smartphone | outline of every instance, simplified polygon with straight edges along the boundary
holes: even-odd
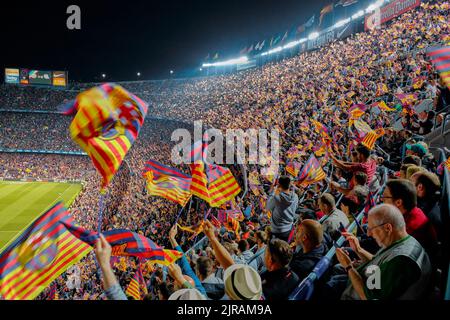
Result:
[[[342,223],[343,222],[338,223],[340,224],[339,229],[340,233],[348,232],[347,231],[345,227]]]

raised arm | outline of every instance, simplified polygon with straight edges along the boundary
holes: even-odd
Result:
[[[108,299],[113,300],[127,300],[127,298],[119,284],[118,280],[115,276],[110,264],[111,251],[112,249],[110,245],[101,233],[99,239],[97,239],[94,250],[103,275],[104,289]]]
[[[211,246],[214,251],[216,257],[220,264],[224,269],[224,270],[234,264],[234,262],[231,256],[223,245],[220,243],[215,234],[215,229],[213,225],[212,225],[210,221],[206,221],[204,227],[204,232],[205,234],[208,238],[211,244]]]

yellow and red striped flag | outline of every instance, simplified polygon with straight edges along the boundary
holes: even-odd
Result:
[[[230,169],[216,165],[210,165],[203,162],[197,162],[191,166],[192,170],[192,182],[190,188],[190,192],[194,195],[208,202],[211,207],[219,207],[224,203],[236,197],[241,191],[241,189],[231,172]]]
[[[78,262],[91,251],[92,247],[72,234],[67,226],[74,225],[74,221],[62,203],[57,203],[38,218],[9,245],[0,253],[0,295],[9,300],[32,300],[37,296],[55,279],[72,265]]]
[[[141,300],[141,292],[139,283],[137,279],[136,278],[137,273],[135,273],[135,274],[131,280],[125,292],[126,294],[127,295],[131,297],[135,300]]]
[[[79,94],[74,102],[66,106],[65,114],[71,114],[76,113],[69,129],[73,140],[89,155],[95,167],[102,177],[102,190],[107,186],[119,168],[128,151],[138,136],[148,110],[148,105],[142,100],[129,92],[119,85],[107,83]]]
[[[293,176],[293,177],[297,177],[300,170],[301,165],[300,163],[295,161],[292,161],[288,163],[286,167],[286,172],[287,172]]]

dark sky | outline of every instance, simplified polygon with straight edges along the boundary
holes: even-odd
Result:
[[[181,0],[116,1],[112,0],[68,1],[2,1],[0,5],[0,26],[1,52],[0,67],[21,67],[48,70],[68,70],[70,80],[89,81],[99,80],[100,73],[106,73],[109,80],[137,80],[136,72],[142,72],[141,79],[160,79],[169,77],[169,70],[173,69],[176,75],[184,70],[198,68],[207,54],[222,53],[223,57],[235,57],[243,46],[252,42],[257,42],[305,22],[314,13],[318,13],[330,0],[303,1],[299,0],[229,0],[225,1]],[[70,4],[78,4],[81,9],[81,30],[67,30],[66,25],[67,15],[66,10]]]

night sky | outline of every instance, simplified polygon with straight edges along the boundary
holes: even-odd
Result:
[[[190,0],[106,1],[102,0],[80,1],[14,1],[2,1],[0,5],[0,38],[2,42],[1,49],[0,67],[20,67],[45,70],[69,70],[69,79],[79,81],[99,81],[101,73],[107,74],[107,80],[137,80],[136,72],[142,72],[141,79],[161,79],[170,77],[169,70],[174,69],[175,77],[187,69],[196,70],[209,52],[212,57],[217,52],[221,53],[221,58],[237,57],[240,49],[249,44],[258,42],[305,22],[311,15],[320,11],[330,0],[303,1],[299,0],[240,0],[216,1]],[[81,30],[67,30],[66,23],[68,16],[65,11],[70,4],[78,4],[81,9]]]

